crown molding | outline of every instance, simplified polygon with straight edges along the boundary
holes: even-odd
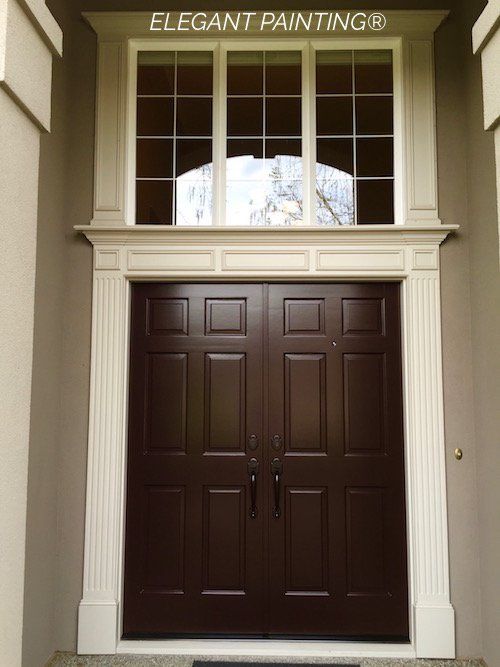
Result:
[[[302,245],[306,243],[356,243],[365,242],[377,244],[392,243],[400,244],[423,243],[442,243],[449,234],[459,229],[459,225],[379,225],[325,228],[300,226],[287,228],[221,227],[214,226],[209,228],[152,225],[104,226],[86,225],[74,227],[75,231],[83,233],[92,244],[114,243],[123,244],[152,244],[159,245],[212,243],[216,245],[224,245],[228,243],[240,243],[258,245],[276,242],[288,245]]]

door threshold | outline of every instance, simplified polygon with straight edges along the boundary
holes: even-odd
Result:
[[[148,639],[146,640],[122,640],[118,642],[116,653],[121,654],[179,655],[200,656],[233,656],[250,657],[254,656],[271,657],[301,658],[320,657],[327,658],[338,657],[411,658],[417,657],[413,644],[405,643],[359,642],[312,640],[273,640],[257,639],[253,640],[225,639],[182,639],[160,640]]]

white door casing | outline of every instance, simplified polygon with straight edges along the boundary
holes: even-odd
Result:
[[[431,657],[454,657],[454,612],[450,602],[447,525],[439,283],[439,245],[454,227],[397,225],[333,228],[253,229],[216,227],[204,230],[147,226],[125,227],[87,227],[79,228],[94,245],[94,270],[91,379],[83,599],[79,610],[78,653],[152,652],[226,652],[292,655],[381,655]],[[334,642],[249,644],[234,642],[121,642],[121,592],[123,569],[128,373],[129,294],[131,281],[239,280],[351,281],[373,280],[401,282],[407,504],[411,645],[338,644]]]
[[[345,227],[243,228],[232,227],[192,228],[133,225],[130,191],[134,177],[131,153],[134,140],[133,113],[133,52],[141,45],[161,44],[165,37],[150,36],[150,12],[93,12],[84,16],[98,34],[98,56],[94,212],[90,226],[78,227],[94,246],[91,380],[83,595],[79,610],[78,653],[139,653],[310,656],[368,656],[450,658],[455,654],[454,610],[450,604],[441,354],[439,245],[456,226],[442,226],[438,214],[434,90],[433,33],[447,14],[441,11],[386,11],[387,29],[376,39],[373,33],[313,34],[314,39],[342,40],[348,49],[357,41],[378,49],[397,42],[401,98],[395,108],[396,146],[400,146],[399,182],[396,187],[396,205],[402,213],[397,225]],[[358,281],[362,280],[399,281],[402,292],[403,373],[411,644],[261,641],[121,641],[128,380],[129,283],[142,280],[156,281],[233,280]],[[246,37],[260,37],[259,45],[275,36],[249,32]]]

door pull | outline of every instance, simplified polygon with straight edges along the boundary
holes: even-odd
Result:
[[[271,463],[271,471],[273,476],[274,496],[274,505],[272,513],[274,518],[278,519],[281,515],[280,502],[280,481],[281,475],[283,471],[283,465],[279,458],[274,458]]]
[[[250,518],[255,519],[257,515],[256,499],[257,493],[257,476],[258,472],[259,464],[256,458],[251,458],[248,462],[247,467],[248,473],[250,477],[250,484],[251,506],[249,512]]]

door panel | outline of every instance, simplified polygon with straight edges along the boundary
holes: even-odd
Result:
[[[285,510],[279,518],[271,516],[269,525],[270,609],[269,635],[291,635],[406,638],[408,634],[404,486],[398,286],[374,284],[312,285],[269,285],[269,439],[276,435],[284,437],[283,448],[273,454],[282,461],[281,492]]]
[[[264,514],[261,510],[255,519],[250,519],[246,449],[250,434],[262,443],[262,285],[185,285],[137,284],[132,287],[128,470],[124,604],[124,637],[175,634],[262,633],[265,576],[262,557]],[[263,487],[259,480],[257,486],[258,506],[263,507]]]
[[[399,293],[398,284],[364,284],[179,285],[141,284],[133,286],[131,343],[124,628],[126,637],[182,635],[289,636],[404,639],[408,637]],[[255,518],[250,515],[252,500],[249,460],[256,459]]]

